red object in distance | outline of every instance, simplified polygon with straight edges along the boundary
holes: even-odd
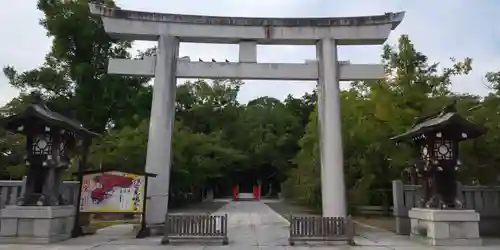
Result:
[[[239,186],[235,186],[233,189],[233,200],[236,200],[234,201],[238,200],[239,196]]]
[[[254,200],[260,200],[261,198],[261,187],[259,183],[258,185],[254,186],[253,189]]]

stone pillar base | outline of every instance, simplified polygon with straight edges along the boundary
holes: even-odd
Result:
[[[473,210],[442,210],[432,209],[414,208],[409,211],[409,217],[411,220],[411,238],[423,241],[433,246],[478,246],[482,245],[482,240],[479,235],[479,227],[480,215]]]
[[[0,243],[9,244],[46,244],[70,239],[75,217],[75,206],[6,206],[0,213]]]

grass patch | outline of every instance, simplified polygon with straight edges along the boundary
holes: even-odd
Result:
[[[140,220],[135,219],[133,220],[92,220],[89,224],[88,228],[90,229],[88,230],[97,230],[111,226],[117,225],[128,224],[139,224],[140,222]]]
[[[393,217],[387,216],[355,216],[354,219],[355,220],[361,223],[378,228],[384,229],[392,232],[396,232],[395,224],[395,220]]]
[[[285,201],[282,201],[278,202],[270,202],[266,203],[270,208],[288,220],[290,215],[290,214],[299,215],[315,215],[322,214],[318,211],[316,211],[312,209]]]

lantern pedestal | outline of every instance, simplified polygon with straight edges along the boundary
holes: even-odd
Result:
[[[46,244],[66,240],[71,237],[71,231],[74,225],[75,213],[75,206],[7,206],[1,210],[0,219],[1,224],[0,231],[0,243],[9,244]]]
[[[479,227],[480,215],[473,210],[444,210],[432,209],[414,208],[409,211],[409,217],[411,220],[411,238],[423,241],[433,246],[478,246],[482,245],[482,240],[479,235]]]

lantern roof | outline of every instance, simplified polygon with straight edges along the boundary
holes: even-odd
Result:
[[[486,127],[473,123],[473,122],[457,113],[456,106],[456,102],[446,106],[439,112],[430,115],[417,118],[415,122],[410,129],[402,134],[393,137],[390,139],[399,142],[406,141],[420,135],[435,132],[444,132],[447,130],[452,130],[459,133],[467,133],[467,138],[457,138],[458,140],[473,139],[483,135],[486,131]]]
[[[1,119],[1,124],[3,127],[5,129],[12,132],[25,134],[27,132],[24,130],[19,132],[17,127],[26,125],[33,122],[33,119],[37,119],[42,121],[49,126],[59,127],[65,129],[74,133],[80,136],[89,137],[98,136],[98,134],[91,131],[87,129],[79,122],[75,120],[69,118],[59,113],[50,110],[39,96],[37,96],[34,103],[30,104],[25,110],[20,113],[9,116]]]

